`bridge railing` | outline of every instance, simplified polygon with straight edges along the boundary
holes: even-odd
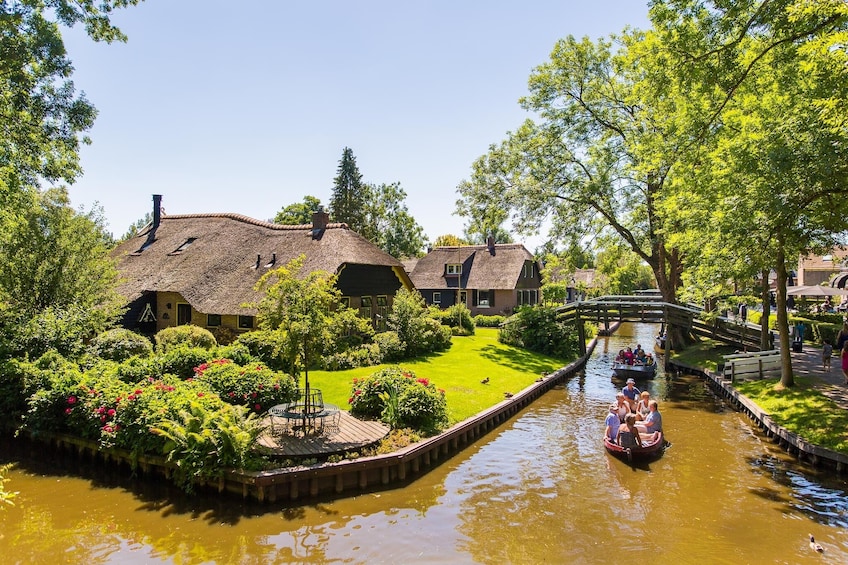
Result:
[[[760,350],[761,327],[757,325],[721,316],[705,316],[702,308],[694,305],[682,305],[665,302],[661,296],[653,295],[628,296],[624,295],[611,295],[567,304],[557,309],[559,319],[568,323],[575,323],[582,336],[582,324],[577,324],[578,320],[583,322],[590,321],[598,323],[602,330],[609,330],[611,324],[618,322],[659,323],[672,327],[679,327],[692,334],[712,339],[748,350]]]

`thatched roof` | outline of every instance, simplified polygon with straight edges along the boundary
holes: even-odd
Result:
[[[378,265],[392,267],[399,277],[406,277],[401,263],[343,224],[328,224],[326,229],[313,231],[313,225],[286,226],[274,224],[235,214],[224,213],[162,216],[152,244],[139,253],[152,229],[150,225],[133,238],[120,244],[112,253],[118,260],[118,267],[123,281],[117,290],[131,302],[147,291],[180,293],[199,312],[225,314],[252,314],[253,310],[240,307],[244,302],[257,302],[261,295],[253,290],[255,284],[269,269],[279,267],[302,254],[306,256],[303,273],[321,270],[336,273],[346,264]],[[192,237],[193,242],[179,251]],[[410,285],[408,279],[401,282]]]
[[[436,247],[425,256],[419,259],[410,277],[416,288],[423,289],[437,289],[456,288],[456,285],[448,285],[444,265],[462,263],[463,288],[502,290],[515,288],[522,271],[525,261],[534,261],[532,254],[521,244],[495,244],[492,249],[486,245],[468,246]]]

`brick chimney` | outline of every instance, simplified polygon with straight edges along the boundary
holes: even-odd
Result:
[[[322,208],[324,207],[320,207],[317,211],[313,212],[312,217],[313,230],[322,229],[326,229],[329,222],[329,214]]]
[[[312,214],[312,238],[320,240],[329,223],[329,214],[320,206],[319,209]]]

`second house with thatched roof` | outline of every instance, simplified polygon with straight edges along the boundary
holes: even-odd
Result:
[[[123,320],[122,326],[150,335],[166,327],[192,323],[220,334],[219,327],[241,332],[254,329],[256,311],[244,303],[257,303],[262,295],[253,286],[269,270],[282,266],[301,255],[305,255],[304,272],[321,270],[338,274],[337,286],[343,295],[343,302],[370,319],[376,328],[382,329],[396,292],[402,287],[412,289],[411,281],[399,261],[341,223],[329,223],[329,214],[320,210],[313,214],[312,225],[287,226],[270,223],[231,213],[168,215],[161,214],[161,195],[154,195],[153,221],[136,236],[118,245],[113,252],[122,280],[117,290],[126,298],[129,309]]]
[[[491,236],[485,245],[437,247],[411,265],[410,279],[428,304],[446,308],[460,302],[466,305],[473,315],[511,314],[518,305],[535,305],[541,301],[541,284],[540,265],[522,244],[495,244]]]

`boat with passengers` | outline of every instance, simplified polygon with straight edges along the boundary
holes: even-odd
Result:
[[[657,370],[657,364],[651,353],[646,353],[642,350],[641,345],[637,345],[635,352],[630,346],[620,351],[613,362],[612,369],[615,376],[624,379],[630,378],[637,379],[646,379],[653,378]]]

